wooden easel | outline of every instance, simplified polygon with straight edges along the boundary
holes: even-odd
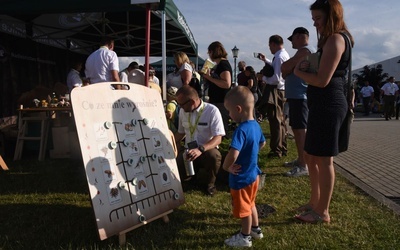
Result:
[[[123,231],[118,234],[119,240],[120,247],[121,246],[125,246],[126,244],[126,233],[127,233],[143,225],[138,225]],[[173,210],[171,210],[164,213],[152,218],[151,220],[144,221],[143,224],[146,224],[157,219],[162,218],[165,223],[169,223],[169,219],[168,214],[173,212]]]
[[[0,154],[0,164],[2,169],[5,170],[9,170],[6,164]]]

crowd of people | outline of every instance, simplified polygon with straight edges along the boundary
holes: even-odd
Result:
[[[287,121],[293,132],[297,154],[297,158],[284,162],[291,169],[285,174],[290,177],[309,176],[310,182],[310,196],[308,202],[295,209],[298,213],[293,217],[302,223],[329,223],[331,219],[329,209],[335,182],[335,173],[333,163],[333,157],[339,154],[339,131],[347,112],[353,106],[348,103],[346,96],[346,77],[351,59],[351,51],[354,41],[344,22],[342,4],[337,0],[316,0],[310,7],[312,19],[318,35],[317,51],[309,45],[309,31],[303,27],[296,27],[288,39],[296,52],[291,58],[284,46],[284,39],[279,35],[271,35],[268,40],[269,54],[258,53],[257,57],[266,65],[258,71],[243,61],[238,62],[237,87],[232,84],[232,67],[227,58],[228,54],[220,41],[211,42],[207,49],[209,59],[216,64],[213,68],[198,72],[185,53],[177,52],[174,56],[176,70],[167,76],[167,102],[165,111],[168,124],[180,149],[177,158],[177,165],[182,181],[195,181],[204,186],[205,193],[212,196],[217,192],[216,183],[219,173],[223,170],[227,172],[230,191],[232,197],[233,215],[241,220],[241,231],[225,241],[228,246],[250,247],[253,239],[263,238],[255,202],[261,169],[258,163],[258,154],[267,141],[263,134],[259,123],[267,119],[270,129],[268,158],[282,158],[288,155],[287,138],[288,132]],[[86,76],[92,83],[109,81],[122,82],[133,82],[144,85],[144,73],[134,61],[120,73],[112,41],[103,43],[101,48],[90,55],[86,63]],[[389,119],[398,92],[392,78],[382,88],[386,119]],[[369,105],[374,95],[366,81],[365,88],[361,91],[367,114]],[[230,142],[227,155],[223,157],[218,147],[225,138]],[[185,170],[185,164],[188,160],[193,163],[195,175],[188,176]],[[318,69],[313,68],[308,56],[318,55]],[[194,78],[203,83],[202,93],[193,86]],[[236,123],[235,131],[229,136],[230,123]],[[156,78],[150,69],[151,81],[158,85]],[[69,87],[81,86],[83,82],[78,83],[70,82]],[[207,99],[202,97],[204,87],[208,89]],[[93,64],[102,66],[94,69]]]
[[[361,88],[359,92],[359,97],[362,103],[363,108],[364,116],[369,116],[373,112],[383,111],[383,116],[385,120],[389,120],[395,117],[398,121],[400,110],[400,97],[399,92],[400,86],[400,82],[396,83],[394,77],[390,76],[381,86],[377,91],[371,86],[368,80],[364,80]],[[376,96],[376,92],[380,94]],[[384,108],[381,111],[381,106]]]
[[[147,84],[145,81],[145,66],[138,63],[139,62],[134,61],[129,64],[127,68],[120,70],[118,58],[117,54],[114,50],[114,40],[109,37],[104,37],[100,43],[100,48],[90,54],[85,63],[78,61],[72,61],[71,69],[67,77],[67,85],[70,92],[74,87],[78,87],[104,82],[128,82],[150,87],[155,89],[161,93],[160,82],[156,75],[153,67],[149,65],[148,69],[149,71]],[[116,84],[112,86],[117,89],[122,88],[123,84]],[[84,67],[84,74],[81,72]]]
[[[225,241],[226,245],[248,247],[252,245],[251,239],[259,239],[263,237],[259,224],[255,202],[260,171],[257,159],[258,152],[266,143],[255,115],[267,118],[270,127],[269,158],[281,158],[287,156],[287,138],[286,118],[293,130],[297,151],[297,159],[284,163],[293,168],[285,175],[295,177],[309,174],[311,191],[309,201],[296,209],[297,213],[294,218],[303,223],[329,223],[331,219],[329,209],[335,182],[335,173],[333,165],[333,157],[339,154],[339,130],[348,111],[353,106],[348,103],[346,91],[346,74],[349,69],[351,48],[355,43],[344,22],[342,5],[336,0],[318,0],[309,7],[318,35],[318,54],[319,64],[317,69],[312,68],[307,56],[315,52],[308,44],[309,31],[302,27],[296,28],[288,39],[297,53],[291,58],[285,49],[283,38],[278,35],[269,36],[268,44],[272,59],[260,52],[257,57],[264,62],[265,66],[259,73],[242,61],[238,63],[238,87],[231,86],[232,70],[226,58],[226,52],[220,42],[214,42],[207,48],[210,59],[216,63],[216,67],[201,76],[209,85],[209,103],[205,103],[190,86],[181,87],[177,93],[177,102],[180,107],[177,143],[185,136],[185,145],[188,149],[187,158],[195,163],[195,168],[205,168],[208,173],[206,182],[208,194],[213,195],[215,191],[215,177],[219,167],[220,159],[217,147],[223,138],[227,129],[225,117],[229,117],[238,124],[231,138],[229,150],[221,167],[229,173],[229,178],[234,216],[241,219],[241,231]],[[205,164],[203,159],[209,150],[216,152],[216,157]],[[185,171],[181,170],[182,178],[186,177]],[[207,112],[215,115],[204,115],[207,106]],[[290,112],[285,112],[285,102]],[[178,166],[183,167],[183,160]]]

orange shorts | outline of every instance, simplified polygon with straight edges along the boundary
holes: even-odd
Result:
[[[259,175],[256,180],[251,184],[243,188],[238,190],[230,189],[231,197],[232,195],[233,216],[237,218],[243,218],[248,216],[252,214],[252,209],[255,205],[255,201],[257,193],[259,181]]]

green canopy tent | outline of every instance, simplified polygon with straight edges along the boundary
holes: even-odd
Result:
[[[150,1],[120,0],[61,0],[57,1],[51,0],[14,0],[12,1],[2,1],[0,11],[0,23],[3,27],[0,32],[18,36],[48,45],[66,49],[75,52],[89,54],[96,48],[100,39],[105,35],[113,37],[116,41],[115,47],[119,56],[144,56],[146,39],[146,17],[145,6],[140,4],[134,4],[130,2],[148,2]],[[162,56],[161,12],[165,10],[166,18],[166,54],[171,55],[177,51],[183,51],[190,56],[197,56],[197,45],[184,17],[172,0],[160,0],[159,3],[154,3],[149,6],[152,12],[151,19],[150,34],[151,56]]]
[[[65,82],[68,60],[77,55],[87,56],[98,47],[98,43],[105,34],[115,39],[115,50],[119,56],[146,56],[147,61],[149,56],[160,56],[164,58],[172,55],[178,51],[182,51],[191,56],[197,56],[197,45],[185,19],[172,0],[143,0],[115,0],[111,1],[101,0],[61,0],[57,1],[51,0],[15,0],[11,1],[3,1],[0,10],[0,71],[4,76],[0,79],[2,93],[14,93],[3,99],[0,104],[0,117],[15,114],[16,100],[15,96],[38,85],[52,86],[57,81]]]

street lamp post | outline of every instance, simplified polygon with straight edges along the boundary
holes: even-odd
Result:
[[[236,69],[237,67],[236,60],[238,56],[239,50],[236,46],[236,44],[232,50],[232,52],[234,60],[234,71],[233,84],[236,84],[237,83],[237,79],[235,78],[237,78]]]

